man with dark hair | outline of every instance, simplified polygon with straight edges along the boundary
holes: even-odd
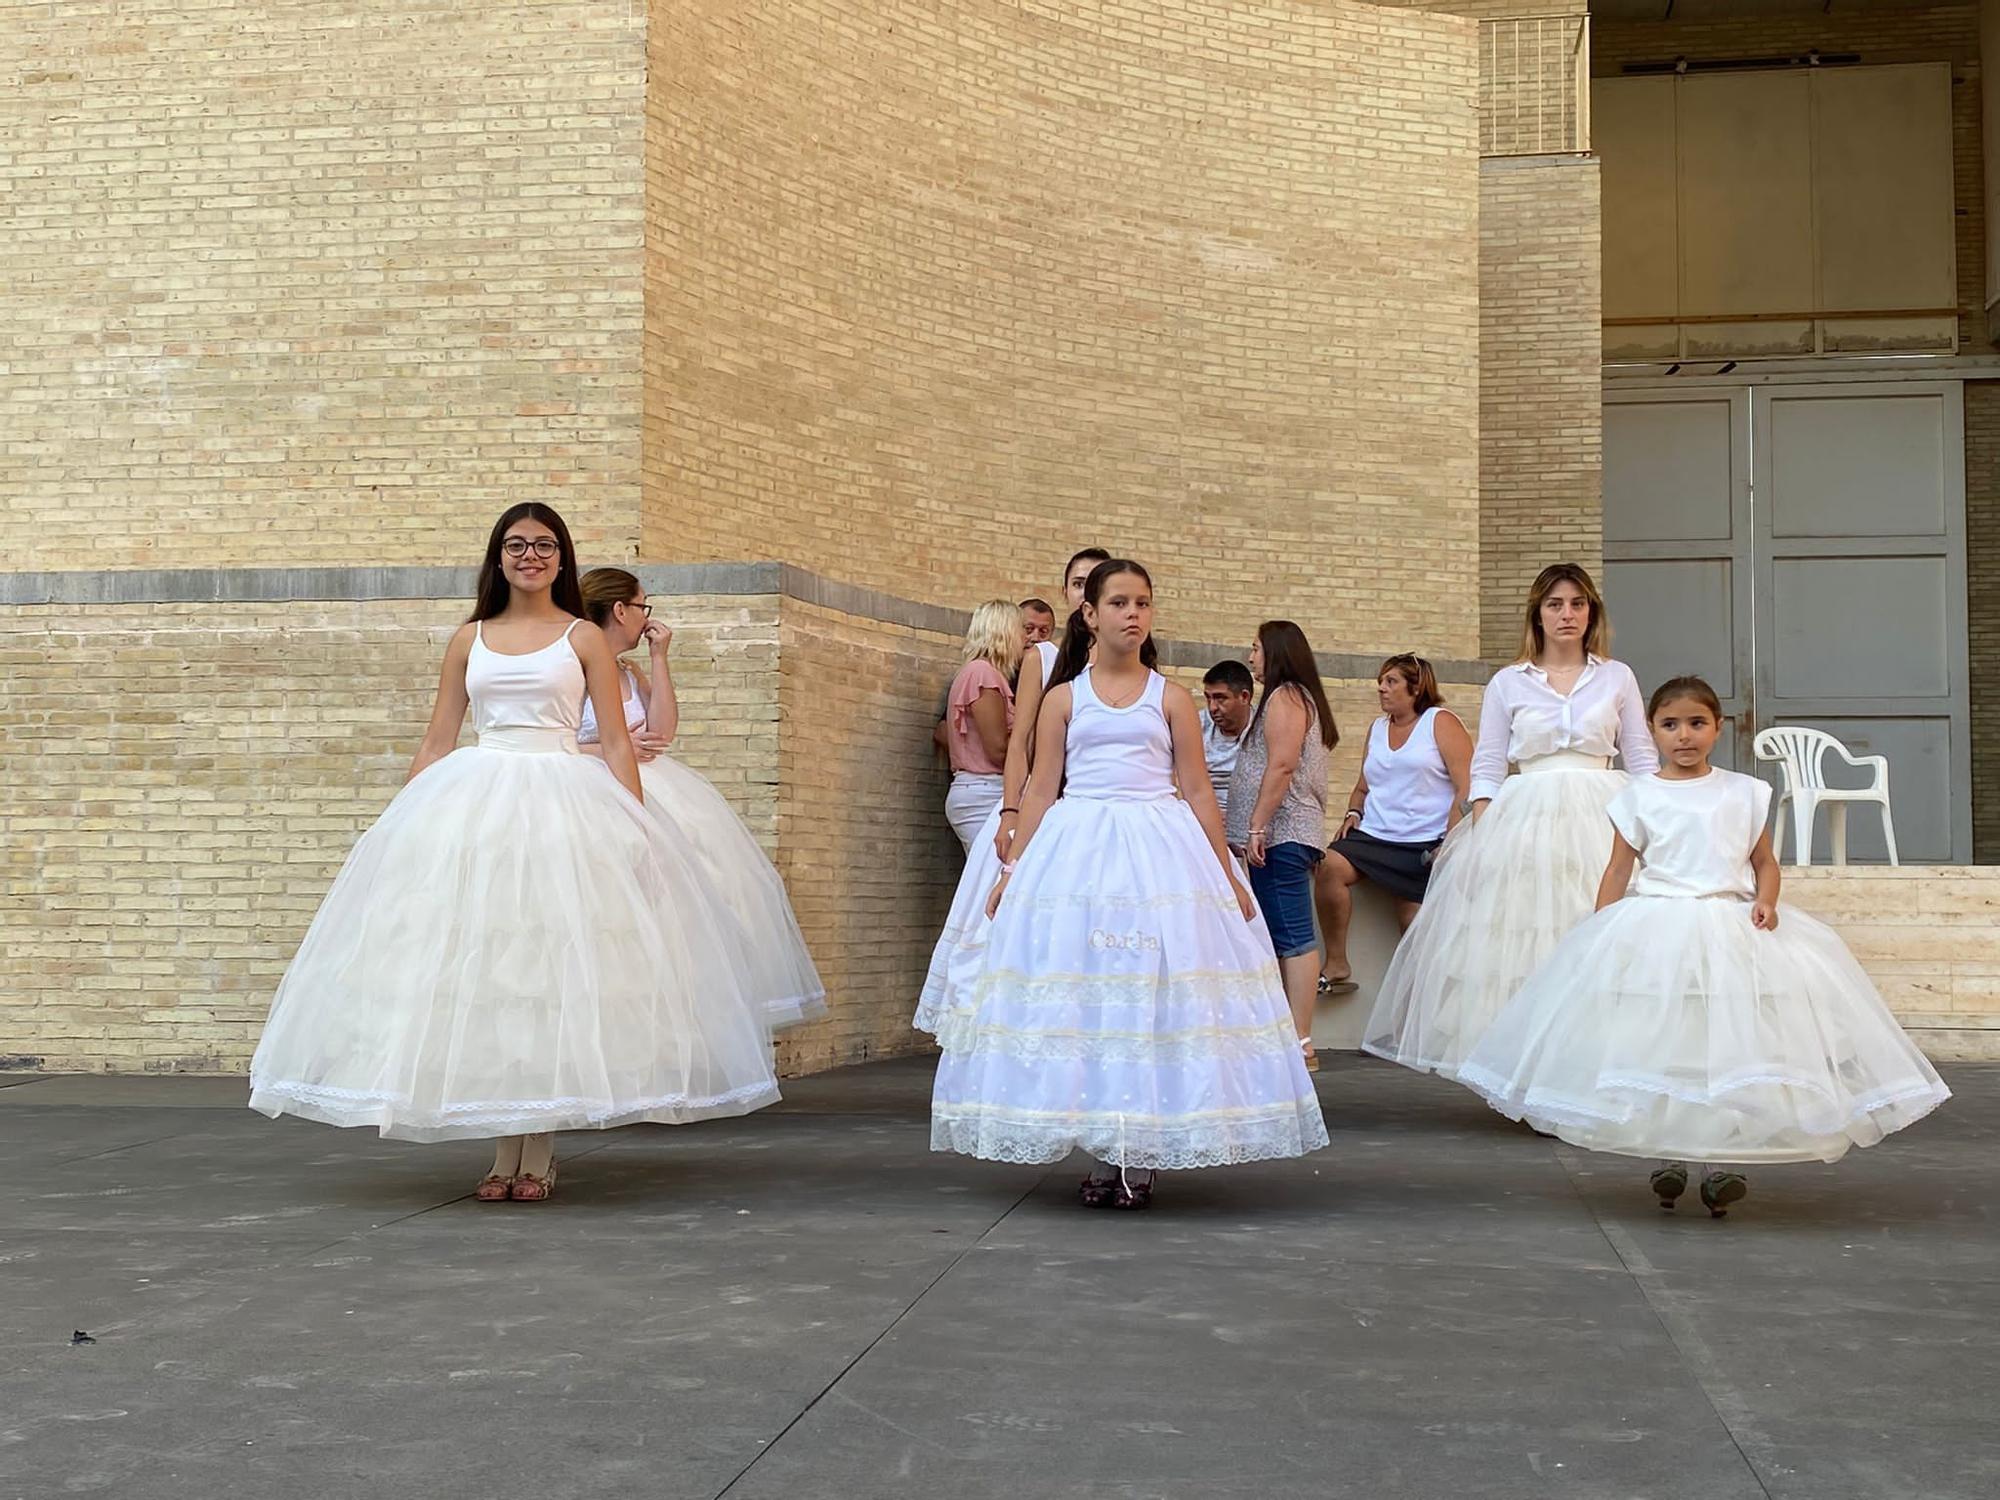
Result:
[[[1053,607],[1046,601],[1037,597],[1021,600],[1019,606],[1027,643],[1031,646],[1037,643],[1051,640],[1056,627],[1056,619]]]
[[[1248,666],[1237,660],[1225,660],[1212,666],[1203,678],[1204,709],[1201,714],[1204,755],[1217,799],[1226,814],[1228,788],[1242,736],[1248,727],[1252,713],[1255,683]]]

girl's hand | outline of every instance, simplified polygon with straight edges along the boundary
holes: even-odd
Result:
[[[996,856],[1003,864],[1007,861],[1015,837],[1019,814],[1012,812],[1004,812],[1001,816],[994,840],[994,848]]]
[[[1254,829],[1250,832],[1245,854],[1247,863],[1253,867],[1261,867],[1265,864],[1267,851],[1267,831],[1260,829]]]
[[[637,760],[643,763],[658,757],[669,748],[670,743],[665,737],[643,729],[632,731],[630,735]]]
[[[1775,930],[1779,921],[1776,903],[1759,900],[1753,903],[1751,913],[1753,927],[1765,931]]]
[[[1230,884],[1240,911],[1246,923],[1254,921],[1257,909],[1252,895],[1231,873]]]
[[[641,640],[647,644],[653,657],[662,658],[667,655],[673,635],[673,629],[661,621],[649,619],[641,632]]]
[[[1004,871],[989,897],[986,907],[986,914],[989,920],[993,919],[996,915],[1010,878]]]
[[[1471,803],[1467,816],[1468,821],[1476,823],[1489,805],[1490,799],[1482,798]]]
[[[1344,815],[1331,842],[1338,842],[1350,832],[1357,828],[1361,819],[1361,814],[1350,809]]]

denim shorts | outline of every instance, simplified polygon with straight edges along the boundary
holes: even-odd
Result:
[[[1277,956],[1283,960],[1316,951],[1320,946],[1315,927],[1313,895],[1314,867],[1320,862],[1324,851],[1307,844],[1289,841],[1268,849],[1263,866],[1249,866],[1250,887],[1269,929]]]

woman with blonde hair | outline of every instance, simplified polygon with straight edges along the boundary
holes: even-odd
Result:
[[[1612,827],[1604,810],[1632,775],[1652,773],[1659,763],[1638,684],[1628,666],[1609,658],[1610,625],[1604,601],[1587,571],[1571,562],[1544,568],[1528,592],[1521,658],[1495,674],[1485,689],[1470,775],[1470,814],[1445,840],[1434,863],[1426,898],[1388,968],[1364,1034],[1364,1049],[1417,1070],[1452,1078],[1500,1011],[1567,932],[1592,912],[1598,883],[1612,851]],[[1625,769],[1610,768],[1616,754]]]
[[[952,683],[947,701],[945,737],[953,777],[945,806],[947,820],[967,850],[981,826],[1002,801],[1005,765],[1014,712],[1014,682],[1027,646],[1019,607],[1006,599],[993,599],[979,605],[972,613],[964,645],[963,664]]]

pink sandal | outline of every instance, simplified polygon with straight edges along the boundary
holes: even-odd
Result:
[[[476,1185],[474,1195],[476,1200],[482,1202],[493,1202],[508,1201],[515,1179],[495,1173],[484,1178]]]
[[[535,1202],[547,1200],[551,1195],[557,1177],[556,1164],[552,1161],[548,1172],[540,1177],[526,1173],[519,1174],[513,1181],[510,1192],[511,1200],[518,1202]]]

